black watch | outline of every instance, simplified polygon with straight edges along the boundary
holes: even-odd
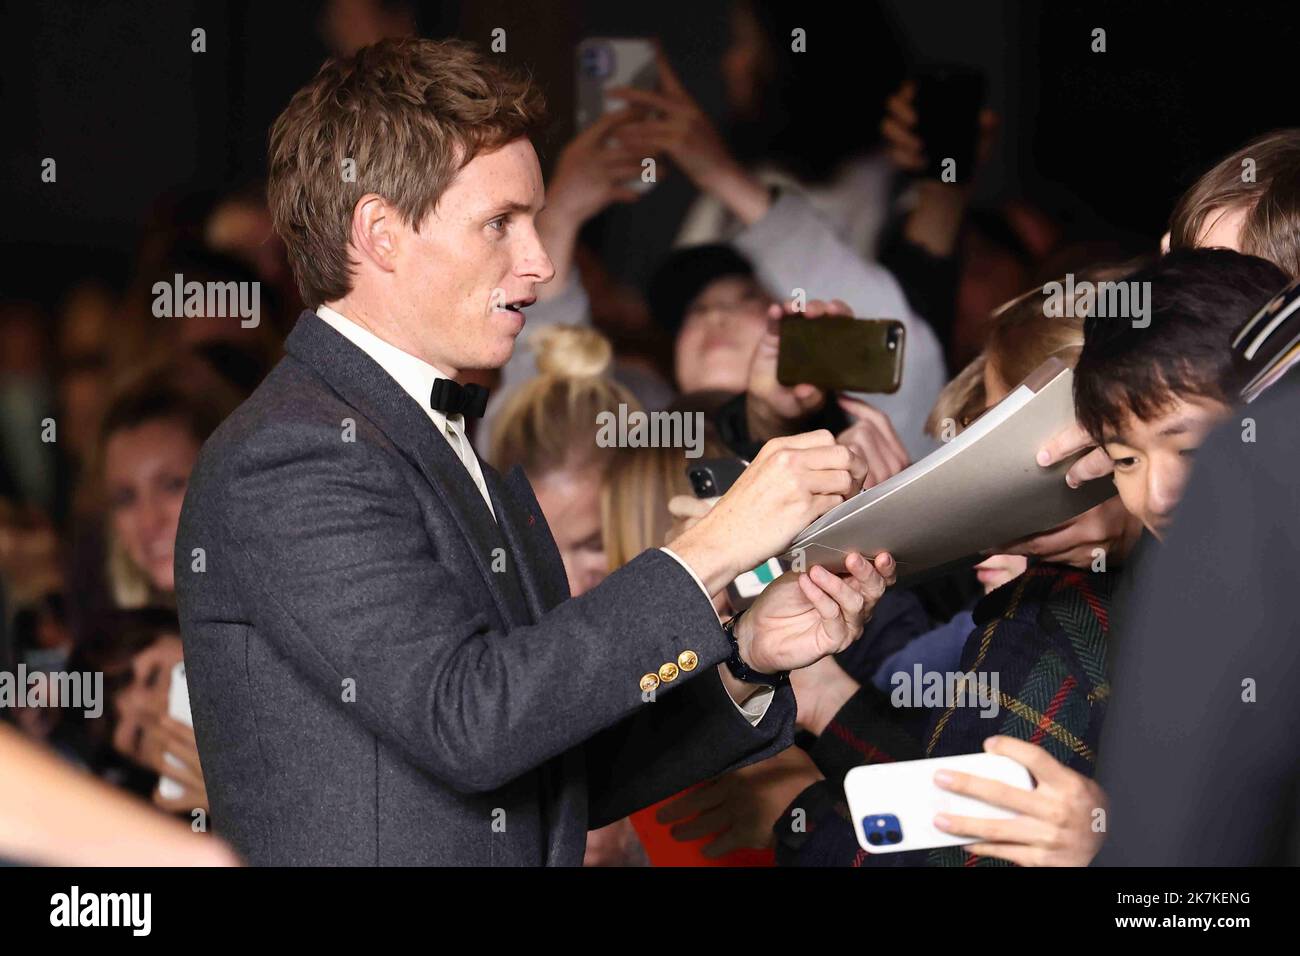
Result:
[[[726,666],[734,677],[741,681],[762,684],[775,687],[789,683],[789,673],[784,671],[774,674],[763,673],[752,669],[741,658],[738,641],[734,634],[735,626],[741,615],[737,614],[723,624],[723,630],[731,644],[731,654],[726,662]]]

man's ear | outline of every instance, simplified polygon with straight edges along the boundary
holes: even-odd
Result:
[[[382,271],[390,272],[394,271],[400,238],[401,218],[397,211],[380,196],[374,193],[363,195],[354,206],[351,227],[351,243],[360,257],[371,262]]]

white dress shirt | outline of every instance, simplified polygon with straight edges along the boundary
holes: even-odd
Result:
[[[430,406],[430,396],[435,379],[452,378],[432,365],[390,344],[334,310],[322,305],[315,311],[319,317],[369,355],[417,402],[451,446],[477,487],[494,518],[495,514],[479,461],[465,433],[464,416],[458,413],[450,416]]]
[[[321,305],[314,311],[320,318],[372,358],[416,401],[448,442],[472,478],[495,520],[495,513],[478,458],[465,433],[463,414],[449,415],[430,407],[430,397],[434,381],[440,378],[452,378],[432,365],[396,347],[329,307]],[[731,699],[752,725],[756,725],[766,712],[774,693],[771,687],[761,687],[743,703]],[[711,604],[712,600],[697,573],[669,548],[661,548],[689,573]]]

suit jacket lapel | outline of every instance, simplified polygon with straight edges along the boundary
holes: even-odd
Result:
[[[470,475],[445,438],[439,434],[425,411],[368,355],[311,312],[304,312],[286,341],[286,351],[310,366],[349,404],[378,427],[419,467],[425,478],[444,501],[469,546],[473,559],[505,621],[522,624],[529,621],[529,609],[518,582],[519,563],[500,572],[500,558],[507,555],[507,543]]]
[[[569,597],[570,593],[562,559],[522,468],[515,465],[504,478],[494,469],[484,465],[484,476],[495,506],[500,529],[510,546],[528,607],[534,621]]]

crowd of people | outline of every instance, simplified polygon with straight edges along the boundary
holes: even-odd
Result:
[[[1200,462],[1193,453],[1238,410],[1245,371],[1231,349],[1234,332],[1300,274],[1300,129],[1268,130],[1208,169],[1171,209],[1168,234],[1137,250],[1070,231],[1018,195],[972,204],[978,168],[948,182],[931,176],[914,86],[899,61],[871,133],[812,163],[785,137],[759,135],[805,80],[762,0],[737,0],[724,68],[732,126],[713,121],[660,52],[657,90],[622,89],[628,105],[579,132],[556,157],[536,225],[553,273],[540,278],[512,357],[501,369],[465,373],[491,395],[469,436],[480,459],[502,475],[521,467],[549,526],[574,598],[694,526],[717,501],[695,497],[685,467],[698,457],[752,459],[769,440],[824,429],[867,461],[866,489],[889,479],[952,438],[1052,357],[1073,368],[1077,425],[1041,449],[1043,467],[1080,453],[1069,480],[1113,481],[1119,494],[1064,525],[994,548],[964,569],[883,594],[861,638],[849,649],[791,673],[799,729],[793,746],[589,832],[586,865],[1088,865],[1103,852],[1117,863],[1196,860],[1185,848],[1144,856],[1128,807],[1149,799],[1113,761],[1134,761],[1142,708],[1107,706],[1143,664],[1142,683],[1178,682],[1186,662],[1158,662],[1134,649],[1160,621],[1167,539],[1204,516],[1178,505]],[[306,300],[262,188],[177,203],[152,223],[123,287],[88,278],[70,285],[54,313],[25,301],[0,301],[0,609],[4,622],[0,671],[103,675],[102,716],[68,706],[0,709],[0,860],[42,863],[235,863],[210,802],[199,740],[176,706],[186,677],[176,605],[176,571],[204,558],[176,548],[186,487],[203,443],[271,371]],[[1032,792],[953,772],[938,785],[1014,811],[1012,819],[947,818],[936,825],[975,843],[885,856],[862,850],[845,802],[843,776],[856,765],[986,751],[1024,765],[1037,783]],[[907,330],[901,388],[865,399],[777,380],[778,320],[785,314],[891,317]],[[648,157],[688,179],[700,194],[675,246],[640,290],[614,280],[583,228],[615,203],[656,203],[656,192],[630,188]],[[998,672],[1000,715],[954,706],[897,706],[890,677],[918,666],[934,672]],[[697,448],[604,446],[595,440],[600,416],[638,410],[700,415],[706,426]],[[1045,287],[1080,280],[1138,283],[1150,291],[1145,324],[1095,314],[1095,302],[1050,315]],[[199,304],[180,321],[158,321],[156,284],[184,280],[259,288],[260,320]],[[1286,860],[1286,813],[1265,817],[1276,839],[1255,841],[1249,863]],[[1269,763],[1280,800],[1296,771],[1293,747]],[[998,134],[998,116],[986,109],[979,121],[981,158]],[[1272,540],[1271,560],[1294,561],[1294,528]],[[1295,375],[1273,388],[1295,407]],[[722,619],[732,611],[726,590],[713,596]],[[317,262],[315,283],[327,282],[333,263]],[[1224,577],[1245,582],[1253,569],[1235,566]],[[1247,612],[1243,629],[1274,619]]]

